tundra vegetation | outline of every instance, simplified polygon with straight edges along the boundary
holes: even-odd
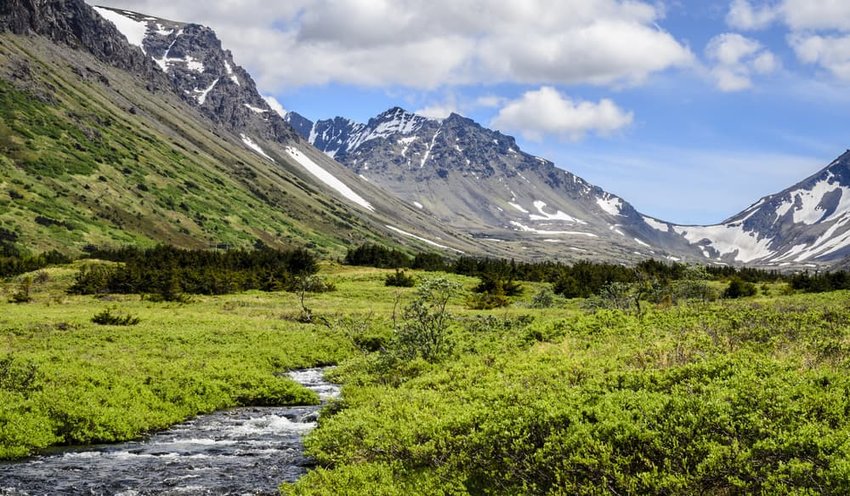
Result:
[[[318,427],[305,441],[318,466],[296,483],[280,487],[286,495],[377,494],[847,494],[850,488],[850,292],[830,291],[846,280],[837,275],[797,275],[647,262],[635,268],[594,264],[539,264],[392,253],[377,268],[320,261],[299,252],[229,252],[209,254],[152,249],[40,267],[8,277],[0,287],[0,457],[15,459],[51,445],[117,441],[136,437],[199,413],[239,405],[316,403],[317,396],[284,377],[287,369],[336,363],[332,376],[343,385],[343,397],[325,407]],[[131,291],[116,291],[107,284],[96,291],[73,290],[98,266],[108,275],[130,272],[139,259],[152,268],[168,257],[183,257],[182,272],[164,278],[176,280],[184,297],[170,301],[140,284]],[[264,260],[286,269],[281,284],[265,284]],[[487,310],[473,304],[484,295],[497,295],[506,303]],[[190,290],[220,280],[236,280],[223,290]],[[400,273],[415,280],[414,287],[386,284]],[[241,266],[226,277],[197,277]],[[28,299],[12,297],[26,286]],[[345,259],[366,265],[366,256]],[[363,252],[384,255],[375,247]]]

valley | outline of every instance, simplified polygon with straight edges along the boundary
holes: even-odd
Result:
[[[713,225],[681,225],[648,215],[624,198],[571,172],[569,160],[554,161],[522,150],[535,124],[564,125],[548,111],[575,112],[591,127],[560,135],[567,148],[588,134],[605,143],[624,125],[649,126],[607,99],[538,105],[515,137],[494,128],[510,120],[501,112],[487,124],[452,110],[441,116],[394,106],[360,122],[341,116],[312,121],[261,90],[270,80],[243,67],[230,31],[131,9],[89,5],[81,0],[8,0],[0,4],[0,494],[217,494],[356,495],[849,494],[850,476],[850,151],[815,173]],[[741,54],[725,72],[706,66],[703,77],[735,76],[737,87],[771,71],[771,51],[731,36]],[[671,40],[649,3],[613,1],[617,30],[634,37],[648,27],[653,44]],[[340,24],[274,39],[322,52],[334,36],[380,12],[359,8]],[[654,69],[641,69],[626,79],[603,74],[569,85],[614,85],[625,94],[652,79]],[[390,22],[370,30],[355,61],[330,62],[318,72],[362,68]],[[510,100],[491,97],[506,112],[529,98],[562,94],[547,85]],[[403,85],[377,91],[413,106],[412,87]],[[317,5],[304,6],[296,22],[317,22]],[[588,2],[567,17],[576,22],[603,3]],[[459,82],[485,69],[483,60],[471,59]],[[706,50],[719,64],[738,53]],[[495,77],[478,85],[491,89],[511,86]],[[508,59],[521,34],[497,52]],[[595,13],[586,36],[603,28]],[[487,47],[485,28],[478,43],[457,46]],[[447,27],[472,21],[459,15]],[[543,64],[533,53],[518,59]],[[680,62],[694,55],[682,45]]]

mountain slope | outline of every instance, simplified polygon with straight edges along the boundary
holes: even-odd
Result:
[[[514,242],[524,249],[560,256],[566,248],[584,256],[621,260],[650,257],[718,264],[736,264],[796,268],[834,264],[850,255],[850,152],[844,154],[819,173],[779,193],[764,198],[746,210],[717,225],[701,226],[677,225],[643,215],[624,200],[554,166],[550,161],[523,153],[511,137],[492,131],[454,113],[444,120],[432,120],[395,107],[363,124],[339,117],[314,123],[291,111],[286,118],[299,124],[299,132],[318,148],[366,179],[391,191],[405,201],[436,215],[441,221],[479,237]],[[540,246],[542,241],[551,245],[549,251]]]
[[[564,258],[594,258],[619,261],[656,257],[680,258],[697,256],[700,252],[675,233],[664,233],[652,227],[655,221],[640,214],[628,202],[554,166],[553,162],[522,152],[513,138],[485,128],[455,113],[443,120],[429,119],[394,107],[364,124],[337,117],[300,128],[306,139],[365,179],[391,191],[410,204],[434,215],[441,221],[481,239],[509,243],[513,248]],[[290,122],[301,122],[304,117],[289,113]]]
[[[850,255],[850,150],[817,173],[777,194],[766,196],[742,212],[715,226],[669,226],[702,250],[706,259],[785,267],[789,266],[827,264],[838,262]]]
[[[0,226],[3,239],[35,251],[53,248],[78,251],[87,245],[166,242],[181,246],[246,246],[260,242],[276,246],[310,243],[338,255],[348,244],[394,238],[399,243],[475,252],[480,248],[470,237],[449,231],[419,212],[358,178],[301,140],[279,116],[250,109],[244,103],[262,104],[248,74],[233,64],[231,69],[241,84],[218,84],[202,98],[186,89],[227,68],[230,61],[211,31],[184,24],[180,43],[186,43],[183,60],[193,45],[210,48],[200,80],[166,60],[167,71],[94,10],[77,0],[18,1],[2,6],[0,42]],[[198,39],[190,39],[186,33],[196,33]]]

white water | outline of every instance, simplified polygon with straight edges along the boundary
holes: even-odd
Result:
[[[212,495],[277,494],[279,483],[295,480],[307,471],[312,462],[303,455],[303,436],[315,427],[319,406],[295,407],[246,407],[200,416],[141,441],[109,445],[62,448],[18,462],[0,463],[0,495],[93,495],[208,494]],[[307,369],[288,373],[289,377],[316,392],[324,402],[339,395],[339,387],[324,381],[323,369]]]

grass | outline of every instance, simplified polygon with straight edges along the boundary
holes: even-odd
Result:
[[[323,327],[298,325],[280,317],[297,308],[295,295],[251,293],[215,298],[194,297],[189,304],[154,303],[131,297],[109,296],[103,299],[64,295],[64,290],[71,282],[74,268],[46,269],[50,281],[32,286],[33,303],[22,304],[0,303],[0,365],[0,397],[0,458],[22,456],[49,445],[118,441],[137,437],[146,432],[162,428],[196,414],[239,405],[315,403],[316,396],[279,374],[290,369],[338,362],[351,353],[349,344]],[[132,327],[92,324],[93,316],[111,308],[137,317],[140,322]],[[3,285],[4,296],[16,288],[14,281]],[[30,369],[35,379],[27,380]]]
[[[237,405],[315,402],[317,397],[280,375],[287,369],[339,362],[333,376],[344,385],[342,400],[328,406],[306,446],[320,466],[296,483],[282,486],[283,494],[778,494],[846,494],[850,487],[850,314],[847,291],[816,295],[785,295],[785,285],[768,285],[754,298],[651,308],[640,316],[611,310],[584,311],[580,300],[556,299],[552,308],[532,308],[532,298],[545,284],[527,284],[511,306],[490,311],[470,311],[465,302],[478,280],[462,276],[411,272],[418,279],[440,275],[464,288],[451,302],[450,351],[436,361],[394,358],[393,316],[414,298],[417,288],[385,287],[386,270],[323,263],[319,275],[336,286],[336,291],[306,296],[317,319],[311,325],[296,322],[301,307],[296,294],[251,292],[217,297],[195,296],[186,304],[155,303],[132,296],[78,297],[64,294],[78,266],[51,268],[33,279],[31,304],[6,304],[18,281],[9,280],[0,287],[0,452],[10,459],[53,444],[113,441],[135,437],[198,413]],[[107,309],[140,319],[134,326],[94,325],[90,318]]]

